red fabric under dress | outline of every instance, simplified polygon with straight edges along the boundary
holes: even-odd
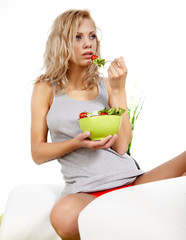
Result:
[[[93,192],[87,193],[92,195],[94,195],[92,196],[98,197],[106,193],[116,190],[128,187],[133,186],[133,183],[130,183],[130,184],[118,187],[114,188],[101,191]]]

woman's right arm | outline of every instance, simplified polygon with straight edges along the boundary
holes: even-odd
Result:
[[[35,85],[33,90],[31,104],[31,151],[33,160],[37,164],[41,164],[51,160],[53,160],[63,155],[67,154],[80,147],[79,142],[74,138],[70,140],[56,143],[48,143],[47,141],[48,129],[46,119],[47,114],[50,108],[53,96],[52,91],[53,93],[52,87],[46,83],[40,82]]]

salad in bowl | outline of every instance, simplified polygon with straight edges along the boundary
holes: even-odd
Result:
[[[122,119],[121,115],[125,112],[125,110],[121,108],[116,109],[115,107],[113,108],[107,109],[105,108],[102,110],[97,111],[89,112],[84,111],[79,114],[79,119],[78,119],[80,127],[83,133],[84,132],[88,131],[91,133],[90,134],[89,138],[94,141],[103,139],[109,135],[112,135],[117,134],[120,128]]]

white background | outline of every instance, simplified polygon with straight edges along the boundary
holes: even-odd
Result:
[[[54,161],[38,166],[32,160],[30,152],[30,103],[34,79],[38,76],[43,65],[43,55],[48,32],[55,18],[69,8],[89,9],[98,26],[102,31],[102,58],[111,59],[115,57],[124,56],[129,71],[127,81],[128,101],[130,101],[130,94],[133,87],[137,82],[137,89],[132,93],[137,100],[141,94],[145,99],[144,106],[135,126],[134,139],[131,151],[133,156],[144,170],[148,170],[170,159],[185,150],[186,117],[185,108],[186,99],[185,95],[186,67],[186,38],[185,34],[186,24],[186,2],[182,0],[153,0],[124,0],[104,1],[70,0],[66,1],[60,0],[1,0],[0,5],[0,108],[1,115],[0,120],[0,157],[0,213],[3,212],[9,192],[17,185],[24,183],[59,183],[63,181],[58,162]]]

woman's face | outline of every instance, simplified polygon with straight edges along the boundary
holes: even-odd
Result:
[[[96,31],[95,27],[93,23],[90,19],[86,18],[85,17],[79,27],[76,35],[76,39],[74,49],[74,54],[76,62],[77,65],[82,66],[88,66],[92,62],[91,57],[93,55],[96,53],[97,45],[97,40]]]

